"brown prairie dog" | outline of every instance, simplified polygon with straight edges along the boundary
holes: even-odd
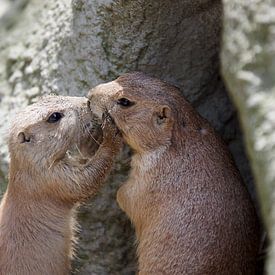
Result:
[[[138,253],[139,274],[190,274],[194,275],[235,274],[254,274],[259,241],[259,228],[255,210],[238,171],[226,146],[207,121],[200,116],[183,97],[176,88],[159,80],[140,73],[131,73],[123,75],[114,81],[95,87],[88,95],[93,111],[98,115],[107,110],[121,132],[125,141],[133,150],[132,167],[128,181],[121,186],[117,194],[117,202],[130,218],[134,224],[138,241]]]
[[[96,153],[92,155],[98,146],[94,139],[100,139],[102,135],[96,116],[91,113],[87,105],[87,98],[48,96],[28,107],[17,116],[10,131],[9,142],[10,159],[9,184],[0,206],[0,275],[54,275],[69,274],[70,268],[70,261],[73,252],[72,243],[74,239],[74,228],[75,220],[74,215],[76,203],[81,201],[95,194],[103,182],[112,165],[114,157],[119,150],[121,142],[115,126],[108,119],[103,130],[103,140]],[[68,154],[75,146],[83,155],[78,159]]]

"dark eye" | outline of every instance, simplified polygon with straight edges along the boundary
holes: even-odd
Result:
[[[58,112],[55,112],[51,114],[47,120],[48,123],[55,123],[59,121],[63,116],[63,114]]]
[[[135,103],[131,101],[126,98],[121,98],[117,100],[117,104],[122,106],[125,107],[129,107],[134,105]]]

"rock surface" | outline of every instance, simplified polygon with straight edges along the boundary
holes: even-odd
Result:
[[[259,0],[244,1],[232,0],[224,0],[224,29],[222,59],[223,71],[226,81],[239,112],[244,131],[247,148],[256,180],[256,185],[261,203],[261,208],[271,244],[269,250],[269,258],[266,266],[267,274],[275,274],[275,130],[275,77],[275,42],[274,38],[275,30],[275,14],[274,1],[268,0],[259,1]]]
[[[6,133],[9,120],[17,110],[36,100],[40,96],[50,92],[66,95],[85,95],[90,88],[101,82],[108,81],[127,71],[140,70],[170,82],[180,88],[186,97],[204,117],[208,119],[225,140],[230,148],[248,186],[253,193],[252,178],[243,148],[241,133],[239,129],[235,111],[228,97],[222,80],[219,73],[219,55],[222,11],[221,2],[216,0],[188,0],[162,1],[89,0],[57,1],[21,0],[23,4],[12,13],[1,15],[0,42],[0,147],[1,155],[0,160],[1,170],[6,176],[8,163],[6,141]],[[115,191],[120,183],[127,177],[128,158],[126,153],[122,160],[118,161],[114,172],[100,194],[81,209],[79,215],[81,228],[78,256],[75,263],[76,273],[81,274],[134,274],[135,264],[133,232],[127,219],[120,211],[115,201]]]

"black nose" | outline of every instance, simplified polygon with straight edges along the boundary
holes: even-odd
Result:
[[[18,139],[20,143],[27,143],[31,141],[30,135],[29,137],[26,133],[22,132],[20,132],[18,135]]]

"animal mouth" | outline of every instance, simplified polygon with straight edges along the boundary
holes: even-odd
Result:
[[[88,161],[96,152],[102,141],[102,136],[103,136],[102,132],[101,125],[98,120],[94,120],[86,123],[81,122],[81,129],[79,133],[77,134],[76,138],[71,144],[67,150],[65,154],[67,158],[71,159],[70,160],[80,164],[84,164],[88,162]]]
[[[67,150],[64,157],[66,156],[70,161],[80,164],[85,164],[87,163],[89,158],[85,157],[79,148],[76,144],[74,144]]]

